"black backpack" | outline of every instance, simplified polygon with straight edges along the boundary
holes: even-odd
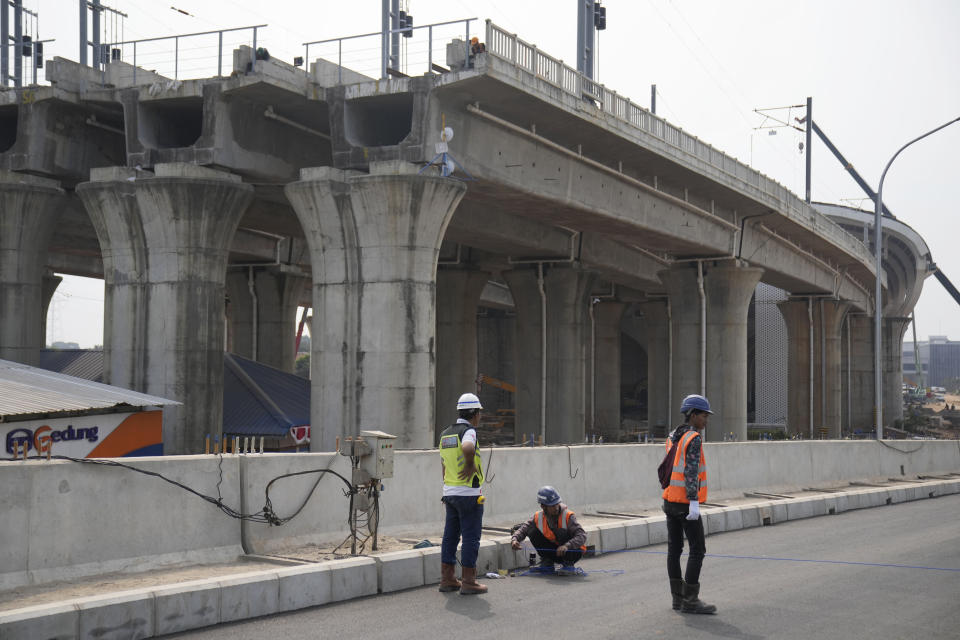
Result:
[[[667,453],[658,467],[658,475],[661,487],[661,488],[666,489],[669,485],[673,467],[673,462],[677,452],[677,448],[682,437],[682,436],[675,441],[670,449]]]

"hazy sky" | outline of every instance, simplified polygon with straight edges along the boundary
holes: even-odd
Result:
[[[607,0],[607,29],[599,33],[597,80],[643,106],[649,106],[651,84],[657,84],[657,114],[782,183],[803,197],[805,156],[797,148],[804,135],[792,129],[756,130],[765,120],[754,109],[799,105],[812,96],[814,119],[875,190],[886,163],[902,144],[960,115],[960,3],[956,0],[726,0]],[[130,17],[120,22],[109,21],[106,40],[134,39],[268,23],[258,34],[258,43],[285,61],[304,53],[301,43],[377,31],[380,27],[380,0],[331,1],[283,0],[103,0]],[[893,214],[923,235],[938,266],[960,288],[960,205],[955,195],[960,178],[960,127],[960,122],[908,148],[893,164],[884,183],[884,201]],[[470,34],[481,31],[486,18],[575,67],[577,0],[401,0],[418,25],[475,17]],[[53,300],[48,340],[70,339],[88,347],[102,340],[102,283],[67,277]],[[24,6],[40,13],[40,37],[57,39],[44,52],[78,60],[78,0],[24,0]],[[861,191],[821,142],[813,141],[813,199],[873,209]],[[916,308],[918,338],[941,334],[960,340],[960,307],[931,276]],[[804,115],[797,109],[773,112],[785,119]],[[180,53],[188,59],[191,45],[183,42]],[[150,55],[142,48],[140,61]]]

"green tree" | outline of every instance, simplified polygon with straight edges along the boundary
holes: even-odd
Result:
[[[300,353],[295,361],[295,369],[294,373],[299,376],[305,378],[310,378],[310,353]]]

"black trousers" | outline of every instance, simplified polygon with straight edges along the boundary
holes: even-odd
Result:
[[[565,553],[562,558],[558,557],[555,551],[563,542],[558,543],[548,540],[538,529],[534,529],[528,536],[529,540],[534,547],[541,558],[546,560],[569,565],[575,564],[578,560],[582,558],[583,552],[581,549],[568,549]]]
[[[685,503],[673,503],[665,500],[663,504],[663,510],[666,515],[666,521],[668,536],[668,547],[667,562],[668,576],[672,579],[679,579],[683,577],[688,584],[699,584],[699,577],[705,553],[705,538],[702,520],[702,516],[696,520],[686,520],[689,510],[689,505]],[[685,576],[681,572],[680,559],[684,544],[684,535],[690,546]]]

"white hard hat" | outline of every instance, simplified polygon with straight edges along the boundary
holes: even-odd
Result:
[[[463,393],[460,397],[457,403],[457,410],[470,409],[483,409],[478,396],[472,393]]]

